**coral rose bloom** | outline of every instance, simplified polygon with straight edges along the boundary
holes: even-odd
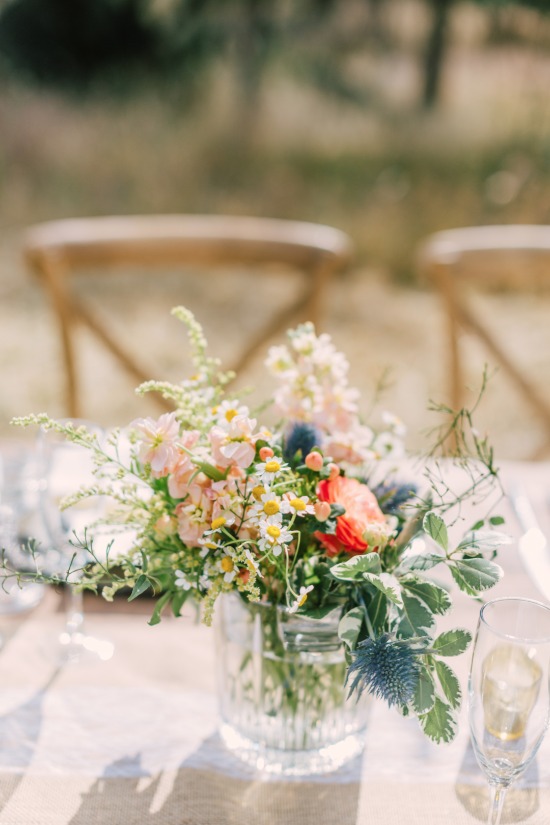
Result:
[[[336,534],[324,534],[318,531],[315,535],[324,546],[329,556],[334,556],[343,551],[352,554],[362,554],[369,548],[362,536],[370,523],[385,523],[385,517],[380,509],[376,498],[367,486],[352,478],[339,476],[331,480],[327,479],[320,482],[317,489],[318,500],[342,505],[346,512],[337,518]]]

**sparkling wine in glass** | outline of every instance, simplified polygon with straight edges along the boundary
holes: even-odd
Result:
[[[550,606],[526,598],[510,597],[490,601],[481,608],[472,660],[469,683],[469,716],[472,741],[477,760],[488,780],[492,793],[488,825],[499,825],[507,787],[524,772],[534,758],[546,732],[550,719]]]

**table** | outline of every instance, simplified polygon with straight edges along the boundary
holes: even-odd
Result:
[[[228,754],[217,735],[217,715],[214,691],[214,651],[212,630],[195,623],[192,611],[179,620],[167,619],[155,628],[147,627],[145,615],[122,611],[120,602],[97,613],[97,603],[88,603],[87,631],[114,644],[115,654],[109,661],[57,666],[54,640],[63,623],[59,594],[52,591],[32,614],[0,623],[7,637],[0,656],[0,825],[295,825],[417,825],[473,825],[486,819],[489,791],[473,756],[463,707],[459,734],[452,745],[435,747],[421,735],[415,720],[404,719],[378,702],[373,704],[364,756],[330,776],[284,782],[255,773]],[[508,793],[502,823],[550,824],[550,739],[548,735],[530,771]],[[545,499],[550,488],[550,464],[511,464],[503,466],[504,485],[519,479],[532,500],[547,532],[550,528],[550,510]],[[522,567],[515,544],[503,548],[499,559],[507,574],[488,597],[513,594],[542,598]],[[458,592],[448,625],[475,629],[479,606]],[[469,661],[468,654],[455,661],[464,692]],[[512,514],[506,527],[518,536],[520,530]]]

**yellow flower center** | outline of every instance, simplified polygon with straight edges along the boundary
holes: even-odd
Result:
[[[275,460],[272,460],[265,463],[265,471],[269,473],[274,473],[278,472],[281,468],[281,466],[279,462]]]
[[[307,600],[308,596],[308,594],[307,593],[303,593],[298,602],[298,606],[301,607],[302,607]]]
[[[263,509],[264,513],[269,516],[274,515],[278,513],[280,509],[279,502],[274,499],[268,501],[264,503]]]
[[[206,542],[204,546],[209,549],[216,549],[217,547],[217,545],[215,543],[211,542]]]
[[[232,422],[231,421],[238,413],[236,409],[230,408],[232,409],[228,409],[225,413],[225,417],[228,422]]]
[[[267,528],[266,532],[271,538],[276,539],[281,535],[281,531],[279,527],[275,525],[271,525]]]
[[[305,510],[306,506],[306,504],[303,500],[298,498],[295,498],[290,501],[290,506],[296,511],[301,511]]]
[[[211,525],[213,530],[217,530],[223,526],[226,522],[226,518],[222,516],[219,517],[213,520],[212,525]]]
[[[252,489],[252,494],[255,500],[259,502],[262,498],[266,491],[264,486],[260,485],[257,486]]]
[[[228,556],[224,556],[221,561],[221,566],[222,570],[226,573],[232,572],[234,568],[234,561]]]

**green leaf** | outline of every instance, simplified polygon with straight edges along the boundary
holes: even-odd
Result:
[[[401,608],[403,603],[401,593],[401,588],[399,582],[396,577],[388,573],[381,573],[377,575],[365,571],[363,578],[375,587],[381,592],[394,604]]]
[[[420,673],[412,701],[412,706],[416,714],[420,716],[429,712],[434,706],[436,696],[434,683],[432,675],[425,666],[421,666]]]
[[[500,516],[491,516],[489,520],[490,524],[494,526],[498,526],[503,524],[506,522],[505,521],[504,517]]]
[[[463,538],[458,546],[457,550],[475,550],[480,552],[497,550],[500,546],[509,544],[513,541],[510,536],[500,531],[488,530],[478,530],[467,533]]]
[[[488,589],[493,586],[499,581],[503,574],[503,570],[500,566],[493,562],[483,558],[466,558],[453,560],[449,567],[453,577],[460,589],[470,595],[475,596],[480,592]]]
[[[436,696],[433,708],[427,713],[419,717],[420,724],[426,736],[439,745],[441,742],[448,743],[455,738],[457,730],[457,720],[452,708]]]
[[[163,609],[169,600],[171,595],[171,592],[165,592],[157,601],[152,615],[148,623],[151,627],[161,622],[161,613]]]
[[[441,547],[446,551],[448,550],[448,539],[447,528],[442,518],[432,511],[427,513],[423,520],[423,530]]]
[[[404,588],[422,601],[432,613],[443,615],[452,607],[452,601],[450,595],[444,588],[432,582],[415,578],[416,579],[402,580],[401,584]]]
[[[446,631],[440,634],[434,641],[431,648],[440,656],[454,656],[459,655],[466,650],[472,639],[471,633],[467,630],[463,629],[453,629],[455,630]]]
[[[402,596],[403,600],[403,607],[398,610],[399,617],[396,629],[397,635],[402,638],[412,638],[418,636],[425,636],[430,635],[435,625],[435,621],[432,612],[416,596],[403,592]]]
[[[350,650],[354,649],[360,634],[364,619],[364,613],[363,609],[359,607],[355,607],[343,616],[339,622],[338,631],[338,636],[346,645]]]
[[[436,659],[435,667],[441,687],[446,698],[453,709],[457,709],[461,706],[462,693],[459,681],[454,672],[445,662]]]
[[[428,570],[440,563],[446,561],[446,556],[442,554],[430,551],[417,553],[408,548],[405,552],[399,564],[398,571],[404,573],[418,571],[420,572]]]
[[[171,608],[173,614],[176,618],[180,616],[181,609],[186,600],[191,594],[191,590],[185,590],[182,588],[178,588],[176,592],[172,595]]]
[[[374,630],[377,635],[381,635],[386,629],[388,600],[382,591],[378,590],[372,598],[368,606],[368,615]]]
[[[145,575],[141,574],[137,579],[135,583],[134,587],[127,601],[131,601],[143,594],[146,590],[150,588],[152,589],[152,585],[149,579]]]
[[[381,564],[379,555],[376,553],[367,553],[355,556],[344,562],[334,565],[330,571],[335,578],[346,581],[360,579],[365,571],[377,574],[381,573]]]

